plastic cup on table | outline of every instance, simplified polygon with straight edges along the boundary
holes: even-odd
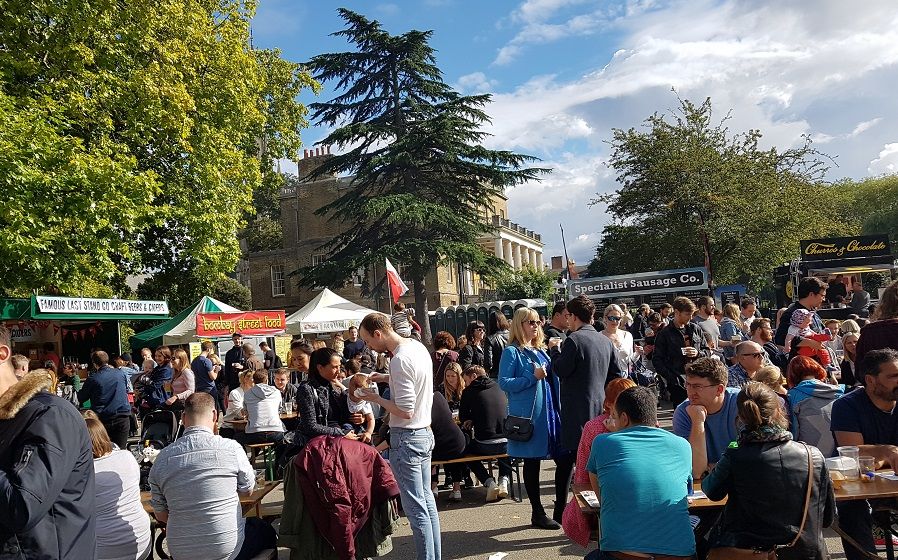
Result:
[[[855,481],[859,479],[860,475],[860,471],[858,467],[859,449],[857,446],[841,446],[837,448],[841,460],[840,465],[840,469],[842,473],[848,481]]]
[[[871,456],[860,456],[858,459],[858,464],[860,472],[860,477],[862,482],[873,482],[875,475],[875,458]]]

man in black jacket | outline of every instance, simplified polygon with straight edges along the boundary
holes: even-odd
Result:
[[[567,502],[567,496],[582,430],[585,423],[602,413],[605,395],[604,388],[608,381],[621,375],[614,347],[610,339],[596,331],[591,323],[596,305],[587,297],[582,295],[567,302],[567,310],[570,314],[569,323],[572,331],[562,344],[561,353],[552,361],[552,370],[560,382],[561,439],[560,444],[563,451],[556,454],[556,473],[555,478],[556,504],[552,519],[560,523],[562,514]]]
[[[96,539],[94,505],[95,490],[92,448],[85,423],[71,403],[49,393],[50,375],[46,370],[34,370],[19,381],[15,376],[11,363],[11,338],[9,330],[0,324],[0,558],[80,559],[96,558]]]
[[[688,298],[680,296],[674,300],[672,319],[669,325],[656,334],[652,360],[657,373],[665,379],[671,402],[676,406],[687,398],[684,383],[686,365],[701,356],[710,356],[711,352],[707,345],[704,332],[701,327],[690,321],[697,306]]]
[[[240,386],[239,377],[245,362],[242,346],[242,337],[240,333],[233,333],[232,336],[233,347],[225,354],[225,367],[224,384],[226,387],[223,391],[219,391],[219,395],[227,395],[229,391],[235,389]]]
[[[503,433],[503,421],[507,414],[507,395],[494,380],[487,377],[485,369],[478,366],[473,366],[466,369],[462,375],[466,386],[460,401],[459,418],[465,429],[473,429],[473,437],[465,451],[465,455],[498,455],[505,454],[507,450],[507,441]],[[471,470],[487,489],[486,500],[488,502],[507,497],[512,468],[506,459],[499,459],[499,483],[495,481],[481,462],[473,462],[468,464]]]
[[[557,338],[562,341],[566,339],[569,326],[569,320],[570,314],[567,310],[567,304],[563,300],[555,303],[552,311],[552,315],[549,323],[543,326],[544,335],[547,342],[551,339]],[[560,343],[549,348],[550,357],[554,360],[559,354],[561,347]]]

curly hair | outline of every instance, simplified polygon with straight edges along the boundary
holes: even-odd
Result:
[[[802,381],[806,379],[811,379],[824,380],[827,376],[825,369],[816,361],[813,358],[805,356],[795,356],[789,363],[787,369],[787,380],[790,388],[794,387]]]

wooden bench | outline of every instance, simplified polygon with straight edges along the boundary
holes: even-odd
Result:
[[[521,472],[522,464],[520,460],[512,458],[507,454],[500,454],[496,455],[469,455],[453,459],[445,460],[431,460],[431,466],[443,466],[451,464],[458,464],[479,461],[487,461],[490,475],[492,476],[494,463],[500,459],[507,458],[512,467],[512,477],[510,490],[513,499],[517,502],[521,502],[523,498],[522,485],[522,476]]]
[[[274,443],[258,443],[256,444],[249,444],[246,446],[249,450],[250,456],[249,460],[251,465],[255,465],[255,461],[261,453],[263,456],[267,476],[269,472],[275,472],[275,466]]]

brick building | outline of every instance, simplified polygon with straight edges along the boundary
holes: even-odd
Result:
[[[286,309],[288,313],[299,308],[317,295],[318,289],[300,285],[298,276],[289,274],[304,266],[316,264],[327,257],[317,248],[343,232],[347,224],[313,214],[315,210],[333,201],[350,187],[348,178],[327,177],[312,181],[303,180],[330,155],[326,149],[306,150],[303,158],[298,163],[300,182],[297,187],[285,187],[280,194],[282,236],[282,247],[247,254],[241,274],[252,291],[253,309]],[[484,248],[502,258],[517,270],[526,265],[544,268],[541,235],[508,220],[507,198],[498,196],[490,207],[484,208],[483,218],[494,226],[494,232],[478,240]],[[425,279],[429,309],[492,300],[495,293],[480,278],[465,267],[453,263],[433,270]],[[364,295],[365,270],[358,270],[343,287],[334,291],[343,297],[371,308],[388,311],[391,304],[385,288],[369,291],[374,295]],[[373,265],[367,272],[369,280],[374,286],[382,283],[385,277],[384,265]],[[414,306],[414,296],[410,292],[403,297],[405,304]]]

